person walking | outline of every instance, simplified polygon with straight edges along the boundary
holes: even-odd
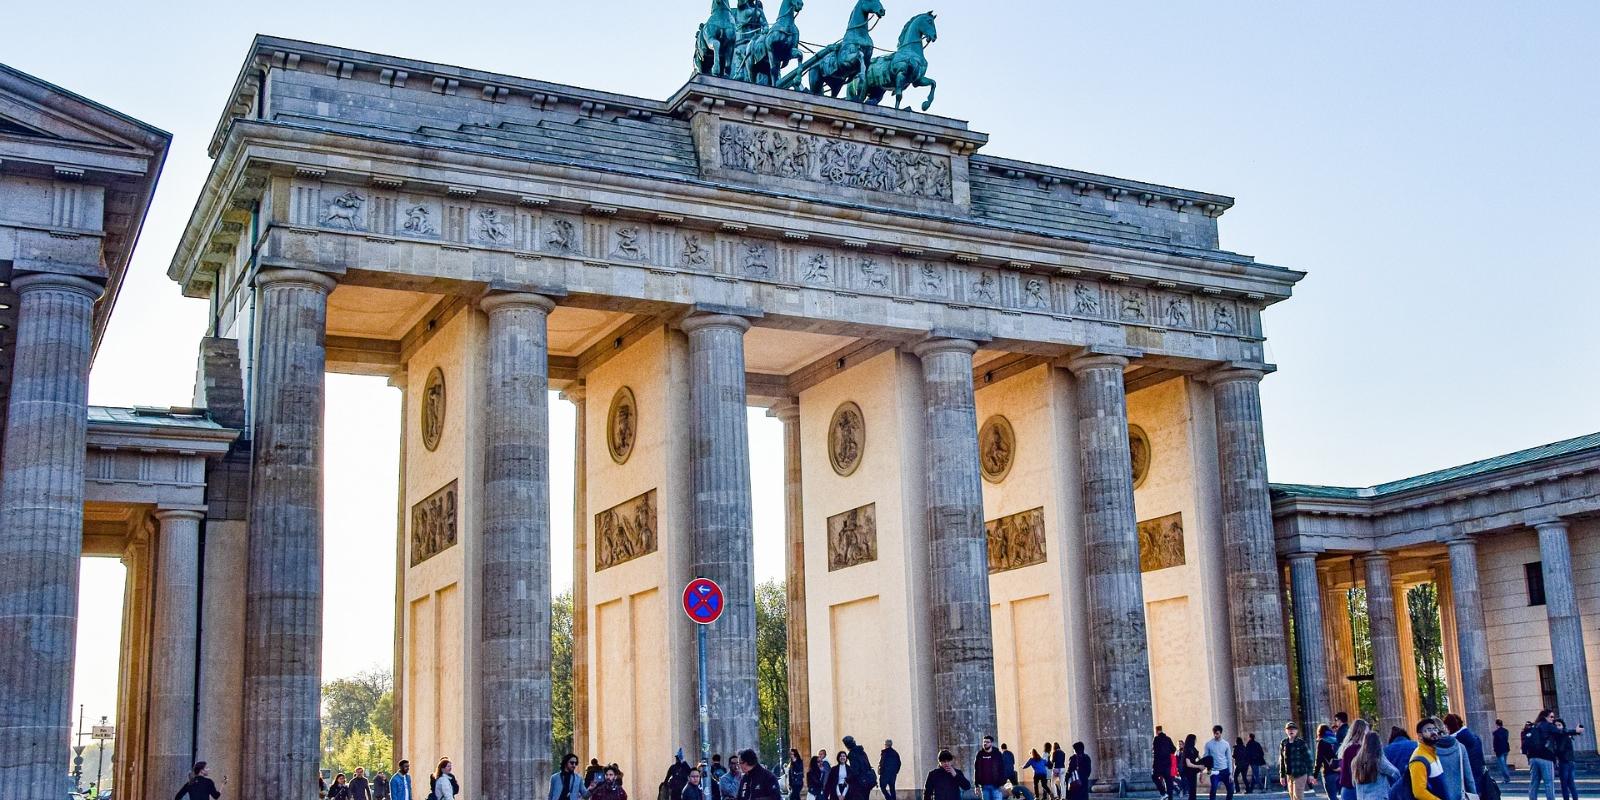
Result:
[[[627,793],[622,783],[623,773],[616,764],[610,764],[603,770],[601,779],[593,788],[590,793],[591,800],[627,800]],[[441,795],[437,800],[452,800]]]
[[[1233,747],[1233,767],[1232,776],[1235,783],[1239,788],[1241,793],[1248,793],[1247,783],[1248,771],[1246,763],[1246,746],[1243,737],[1236,737]]]
[[[1051,760],[1053,784],[1053,793],[1055,797],[1060,798],[1064,797],[1066,768],[1068,757],[1061,743],[1058,741],[1053,743],[1053,751],[1051,755]]]
[[[776,775],[759,763],[759,758],[753,749],[744,749],[738,756],[741,776],[736,795],[737,800],[782,800],[783,795]]]
[[[1245,747],[1246,757],[1245,766],[1249,775],[1249,785],[1252,792],[1266,792],[1266,786],[1264,780],[1264,769],[1267,763],[1263,746],[1257,739],[1254,733],[1248,735]]]
[[[1285,737],[1280,744],[1280,754],[1279,765],[1280,779],[1288,791],[1291,800],[1300,800],[1304,797],[1309,779],[1314,767],[1314,761],[1308,742],[1301,737],[1296,723],[1290,722],[1285,727]]]
[[[1470,764],[1470,774],[1478,788],[1474,793],[1483,794],[1487,784],[1492,782],[1489,776],[1482,739],[1473,731],[1459,714],[1449,712],[1442,721],[1448,734],[1454,737],[1458,744],[1465,752]]]
[[[1354,791],[1356,800],[1388,800],[1392,788],[1401,778],[1401,773],[1384,757],[1382,741],[1377,733],[1369,729],[1360,736],[1354,744],[1354,754],[1349,769],[1345,771],[1353,785],[1348,788]]]
[[[193,766],[187,781],[175,796],[175,800],[218,800],[221,796],[215,784],[209,777],[208,763],[204,761],[198,761]]]
[[[390,800],[390,777],[387,771],[380,769],[373,779],[373,794],[374,800]]]
[[[848,775],[846,800],[868,800],[872,790],[877,786],[878,782],[869,758],[864,748],[857,743],[853,736],[846,735],[842,740],[847,752]]]
[[[696,766],[691,768],[687,777],[687,781],[681,794],[679,800],[708,800],[702,787],[703,774],[700,768]]]
[[[1003,800],[1003,794],[1001,790],[1008,778],[1007,772],[1001,752],[995,749],[993,736],[983,736],[981,747],[975,757],[974,768],[974,778],[980,790],[982,800]]]
[[[1385,757],[1404,777],[1408,769],[1408,764],[1417,746],[1416,742],[1401,728],[1396,726],[1391,728],[1388,744],[1385,748]]]
[[[457,778],[453,773],[453,764],[449,758],[441,758],[434,771],[429,778],[432,796],[437,800],[454,800],[460,793],[460,785]]]
[[[1420,721],[1416,727],[1417,745],[1408,762],[1405,775],[1410,785],[1412,800],[1446,800],[1448,793],[1446,786],[1445,774],[1436,749],[1443,734],[1443,726],[1439,721],[1430,717]]]
[[[813,800],[823,800],[825,792],[829,768],[826,751],[821,751],[818,755],[814,755],[810,760],[806,778],[807,792]]]
[[[1470,756],[1469,749],[1460,738],[1449,733],[1450,723],[1446,721],[1440,723],[1440,734],[1434,746],[1442,776],[1445,793],[1444,800],[1465,800],[1470,795],[1478,795],[1477,781]]]
[[[354,768],[354,774],[349,783],[349,800],[372,800],[370,783],[366,776],[363,766]]]
[[[966,793],[972,789],[972,785],[968,778],[954,765],[955,757],[949,750],[941,750],[937,757],[939,766],[931,771],[926,778],[922,800],[962,800]]]
[[[1205,745],[1205,758],[1209,763],[1211,769],[1209,799],[1216,800],[1218,784],[1227,788],[1226,799],[1232,800],[1237,789],[1233,778],[1234,760],[1233,748],[1224,737],[1224,728],[1217,724],[1213,729],[1213,737]]]
[[[1004,765],[1005,775],[1005,781],[1013,784],[1017,783],[1017,771],[1015,758],[1015,754],[1009,750],[1008,745],[1002,742],[1000,746],[1002,759]]]
[[[1033,779],[1034,793],[1039,800],[1045,800],[1052,796],[1050,787],[1051,769],[1049,762],[1038,750],[1034,748],[1024,766],[1033,771]]]
[[[1180,794],[1188,800],[1196,800],[1198,777],[1205,769],[1200,752],[1197,746],[1197,738],[1195,734],[1188,734],[1184,739],[1179,755],[1179,764]]]
[[[791,749],[786,778],[789,792],[789,800],[800,800],[805,789],[806,777],[806,765],[798,749]]]
[[[412,789],[412,779],[410,773],[410,762],[402,759],[397,765],[397,772],[391,777],[389,784],[392,800],[418,800],[414,796]]]
[[[1547,800],[1554,800],[1556,780],[1556,741],[1561,732],[1554,726],[1557,716],[1555,710],[1545,709],[1539,714],[1539,721],[1525,736],[1525,752],[1529,758],[1530,782],[1528,800],[1536,800],[1541,784],[1545,787]]]
[[[1495,719],[1495,728],[1492,734],[1492,744],[1496,763],[1499,769],[1502,783],[1510,783],[1511,777],[1508,758],[1511,751],[1509,739],[1510,735],[1509,731],[1505,726],[1503,720]]]
[[[1094,779],[1091,757],[1086,753],[1084,743],[1080,741],[1072,744],[1073,754],[1068,761],[1067,796],[1066,800],[1087,800]]]
[[[836,753],[835,763],[829,772],[828,781],[828,800],[845,800],[848,793],[848,755],[846,751],[841,750]]]
[[[1331,727],[1324,725],[1319,728],[1317,746],[1313,775],[1322,781],[1328,800],[1336,800],[1340,797],[1339,786],[1339,763],[1337,758],[1338,740]]]
[[[893,740],[886,740],[881,751],[877,769],[879,786],[886,800],[897,800],[897,778],[902,766],[900,754],[894,749]]]
[[[1174,757],[1177,751],[1176,746],[1161,726],[1157,726],[1152,743],[1152,779],[1156,790],[1162,797],[1170,799],[1174,793]]]
[[[349,788],[347,777],[342,773],[337,773],[334,778],[333,784],[327,789],[327,796],[328,800],[349,800]]]
[[[1563,800],[1577,800],[1578,795],[1575,780],[1574,748],[1573,739],[1584,732],[1581,725],[1574,731],[1569,731],[1566,727],[1564,720],[1558,718],[1554,723],[1560,734],[1556,739],[1552,749],[1555,756],[1556,774],[1561,786]]]
[[[575,754],[568,753],[563,757],[561,769],[551,776],[548,800],[585,800],[590,794],[582,778],[578,773],[579,759]]]
[[[1353,780],[1347,778],[1365,740],[1366,734],[1370,732],[1370,725],[1366,720],[1358,718],[1341,741],[1337,755],[1341,780],[1340,800],[1355,800],[1356,796]]]
[[[714,795],[717,800],[735,800],[738,795],[743,773],[743,767],[740,759],[736,753],[729,757],[724,771],[717,780]],[[712,769],[715,775],[715,768]]]

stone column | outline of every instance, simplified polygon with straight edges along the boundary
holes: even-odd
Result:
[[[1567,522],[1557,519],[1532,522],[1538,533],[1541,554],[1551,648],[1561,716],[1569,730],[1581,724],[1590,735],[1574,739],[1574,747],[1581,752],[1592,754],[1596,751],[1591,693],[1585,651],[1584,633],[1573,582],[1573,572]]]
[[[755,613],[752,518],[743,337],[751,323],[741,316],[695,313],[679,325],[688,337],[690,370],[689,419],[692,506],[690,512],[693,548],[691,568],[696,576],[714,579],[724,590],[726,604],[723,616],[707,630],[708,660],[707,675],[712,752],[733,753],[758,743],[758,703],[755,646]]]
[[[196,707],[196,671],[199,589],[199,536],[203,513],[196,510],[158,510],[155,515],[159,523],[156,546],[154,617],[151,652],[150,691],[145,787],[147,800],[168,800],[173,786],[181,786],[187,779],[194,757],[194,730]]]
[[[1459,652],[1456,646],[1458,634],[1448,556],[1433,559],[1430,564],[1439,610],[1445,686],[1445,696],[1450,710],[1459,711],[1466,708],[1462,686],[1463,679],[1459,659]],[[1464,718],[1471,719],[1466,713],[1461,713]]]
[[[992,627],[990,615],[987,536],[984,522],[976,408],[972,372],[976,343],[962,339],[935,338],[920,343],[912,350],[921,361],[925,401],[924,428],[927,476],[926,489],[928,583],[933,651],[934,748],[949,748],[956,756],[958,764],[971,764],[982,736],[994,735],[997,724]]]
[[[1331,586],[1324,590],[1323,607],[1325,626],[1325,644],[1328,662],[1328,695],[1330,713],[1344,711],[1353,718],[1358,715],[1359,703],[1355,684],[1348,679],[1354,672],[1353,626],[1350,611],[1350,594],[1347,588],[1332,588],[1333,578],[1325,571],[1322,576],[1325,585]],[[1327,720],[1315,720],[1320,723]]]
[[[1408,720],[1415,716],[1420,719],[1423,708],[1419,677],[1416,660],[1416,651],[1409,596],[1410,586],[1397,578],[1392,585],[1393,600],[1395,609],[1397,643],[1399,647],[1401,671],[1403,683],[1404,709]]]
[[[573,751],[581,756],[592,751],[589,739],[590,728],[588,602],[587,582],[589,566],[587,494],[587,453],[586,448],[587,422],[586,385],[576,382],[563,392],[563,397],[575,405],[574,444],[573,507],[572,671]]]
[[[1129,442],[1124,376],[1128,360],[1119,356],[1089,354],[1072,359],[1067,366],[1075,374],[1083,489],[1086,596],[1090,629],[1094,632],[1092,689],[1099,768],[1105,787],[1127,786],[1143,790],[1149,786],[1149,740],[1153,717],[1147,634]]]
[[[478,661],[480,760],[477,793],[485,797],[509,797],[530,787],[546,785],[550,774],[551,623],[547,318],[555,303],[543,295],[499,292],[483,299],[479,305],[488,318],[482,520],[478,552],[480,576]]]
[[[68,756],[80,558],[82,553],[84,466],[93,307],[102,287],[80,278],[48,274],[29,274],[12,280],[19,302],[11,392],[6,420],[5,449],[0,466],[0,663],[0,786],[18,797],[60,797]]]
[[[786,400],[773,407],[770,413],[781,421],[784,429],[786,550],[787,554],[786,600],[788,613],[787,626],[788,698],[789,722],[788,736],[791,747],[810,753],[810,718],[804,525],[802,495],[803,481],[799,405],[795,400]]]
[[[1332,712],[1328,704],[1329,694],[1325,689],[1329,684],[1320,585],[1318,579],[1317,553],[1296,553],[1289,557],[1291,580],[1291,598],[1303,712],[1301,721],[1305,729],[1314,731],[1316,724],[1332,718]],[[1264,738],[1257,732],[1258,741],[1272,741]]]
[[[320,734],[323,578],[322,567],[326,301],[336,282],[325,274],[299,270],[269,269],[257,274],[257,322],[248,569],[244,579],[246,605],[242,782],[259,797],[309,798],[314,791],[321,754]]]
[[[1461,696],[1468,725],[1475,731],[1492,732],[1496,713],[1493,689],[1493,679],[1478,571],[1478,562],[1475,540],[1464,536],[1448,540],[1450,594],[1454,612],[1455,643],[1461,679]]]
[[[1392,726],[1412,731],[1405,705],[1404,678],[1402,668],[1389,554],[1375,551],[1363,558],[1366,576],[1366,593],[1369,622],[1369,633],[1374,669],[1374,684],[1377,698],[1378,730],[1386,732]]]
[[[1223,517],[1223,549],[1228,554],[1227,589],[1233,682],[1237,707],[1238,736],[1255,735],[1260,742],[1270,742],[1291,714],[1288,659],[1283,626],[1282,595],[1270,501],[1259,387],[1264,371],[1245,368],[1225,368],[1206,376],[1214,390]],[[1307,597],[1316,602],[1314,563],[1307,575]]]

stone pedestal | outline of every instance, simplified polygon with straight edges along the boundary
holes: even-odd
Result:
[[[546,786],[551,768],[550,664],[551,660],[548,381],[547,318],[555,303],[540,294],[506,293],[487,296],[480,305],[488,317],[483,492],[479,548],[479,618],[478,667],[480,759],[479,794],[485,797],[507,797],[533,786]]]
[[[809,691],[810,683],[808,653],[803,500],[800,411],[797,401],[785,401],[773,407],[769,413],[782,421],[784,432],[785,521],[787,563],[786,575],[788,684],[787,688],[789,717],[788,741],[791,747],[807,752],[811,741]]]
[[[1404,675],[1402,670],[1398,630],[1389,555],[1385,553],[1372,553],[1363,558],[1366,577],[1366,596],[1369,620],[1369,633],[1374,669],[1374,681],[1378,709],[1377,730],[1388,731],[1391,726],[1411,731],[1405,706]]]
[[[64,785],[71,721],[70,709],[83,526],[83,499],[88,376],[90,367],[93,307],[102,287],[80,278],[48,274],[31,274],[15,278],[11,283],[19,298],[11,392],[6,416],[5,449],[0,468],[0,657],[0,782],[5,794],[33,798],[58,798]]]
[[[164,510],[156,512],[159,528],[157,534],[154,615],[151,649],[150,689],[145,787],[147,800],[169,800],[173,787],[185,783],[194,758],[194,730],[196,707],[196,670],[199,588],[199,537],[203,513],[193,510]]]
[[[322,752],[320,737],[323,577],[322,567],[325,370],[324,343],[328,295],[336,284],[327,274],[272,268],[257,275],[257,324],[248,570],[244,579],[246,607],[242,784],[259,797],[310,798]]]
[[[689,341],[690,403],[688,423],[690,432],[692,570],[696,577],[711,578],[722,587],[727,602],[722,618],[708,629],[707,687],[710,705],[710,744],[712,752],[734,752],[757,743],[759,707],[756,681],[753,540],[743,337],[750,324],[744,317],[698,313],[680,323]]]
[[[1324,689],[1329,685],[1321,594],[1315,553],[1298,553],[1290,556],[1291,598],[1302,711],[1300,720],[1304,730],[1315,730],[1315,725],[1333,717],[1329,704],[1330,693]],[[1257,733],[1258,741],[1270,742]]]
[[[993,640],[990,615],[987,537],[984,521],[976,410],[972,373],[975,342],[957,339],[936,339],[920,343],[914,350],[922,365],[925,410],[928,587],[933,653],[934,728],[937,745],[952,750],[959,764],[971,764],[982,735],[992,735],[996,725]]]
[[[1142,790],[1150,786],[1149,737],[1153,727],[1147,632],[1134,497],[1124,378],[1127,358],[1107,355],[1088,355],[1073,359],[1067,366],[1076,376],[1079,449],[1082,466],[1087,601],[1090,630],[1096,641],[1093,652],[1094,739],[1098,746],[1097,770],[1107,790],[1121,785]]]
[[[1484,735],[1493,730],[1496,716],[1493,679],[1478,568],[1478,560],[1475,541],[1465,536],[1448,540],[1450,597],[1452,602],[1457,660],[1461,677],[1460,687],[1465,716],[1472,730]]]
[[[1258,741],[1269,743],[1291,713],[1288,663],[1283,624],[1282,594],[1277,564],[1259,392],[1262,370],[1240,368],[1219,370],[1207,377],[1214,390],[1223,517],[1223,550],[1230,555],[1227,573],[1228,639],[1232,648],[1232,678],[1237,708],[1238,736],[1256,735]],[[1315,567],[1310,566],[1308,596],[1315,602]]]
[[[1573,569],[1567,522],[1559,520],[1541,520],[1533,523],[1538,533],[1543,572],[1552,657],[1560,706],[1558,710],[1568,729],[1583,726],[1589,735],[1574,739],[1575,750],[1589,754],[1595,753],[1594,720],[1582,621],[1573,583]]]

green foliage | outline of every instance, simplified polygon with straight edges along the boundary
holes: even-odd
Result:
[[[756,642],[758,693],[760,710],[759,731],[759,754],[764,765],[781,762],[788,726],[787,601],[785,583],[769,580],[759,585],[756,591]]]
[[[1442,716],[1449,711],[1446,677],[1444,673],[1442,624],[1436,583],[1424,583],[1408,590],[1407,598],[1412,628],[1414,654],[1423,714],[1427,716]]]
[[[322,767],[335,773],[351,774],[356,767],[364,767],[369,775],[381,769],[393,770],[393,753],[394,699],[392,673],[386,669],[374,669],[357,675],[328,682],[323,687]]]
[[[1352,636],[1356,674],[1371,675],[1374,671],[1370,632],[1370,622],[1367,609],[1366,592],[1363,587],[1357,587],[1347,594],[1347,606],[1352,622]],[[1358,698],[1360,717],[1368,719],[1377,719],[1377,705],[1376,688],[1372,680],[1364,680],[1358,683]]]
[[[369,777],[379,770],[394,770],[393,742],[388,731],[370,723],[365,730],[348,735],[341,735],[325,726],[323,733],[324,751],[323,767],[336,774],[342,772],[348,776],[352,775],[356,767],[364,767]]]
[[[552,758],[559,759],[566,753],[574,752],[573,661],[573,597],[569,590],[555,598],[552,605],[551,715],[552,719]]]

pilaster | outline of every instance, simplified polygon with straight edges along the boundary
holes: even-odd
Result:
[[[572,668],[571,673],[573,728],[573,749],[576,754],[593,752],[594,746],[590,741],[591,715],[589,680],[589,600],[588,596],[589,546],[587,487],[587,386],[579,381],[564,390],[562,396],[575,406],[574,443],[573,508]]]
[[[811,741],[809,692],[810,682],[808,654],[805,547],[803,507],[803,478],[799,403],[793,400],[786,400],[772,407],[768,414],[782,421],[784,431],[786,564],[787,639],[788,683],[787,689],[789,718],[788,740],[791,746],[806,752]]]

